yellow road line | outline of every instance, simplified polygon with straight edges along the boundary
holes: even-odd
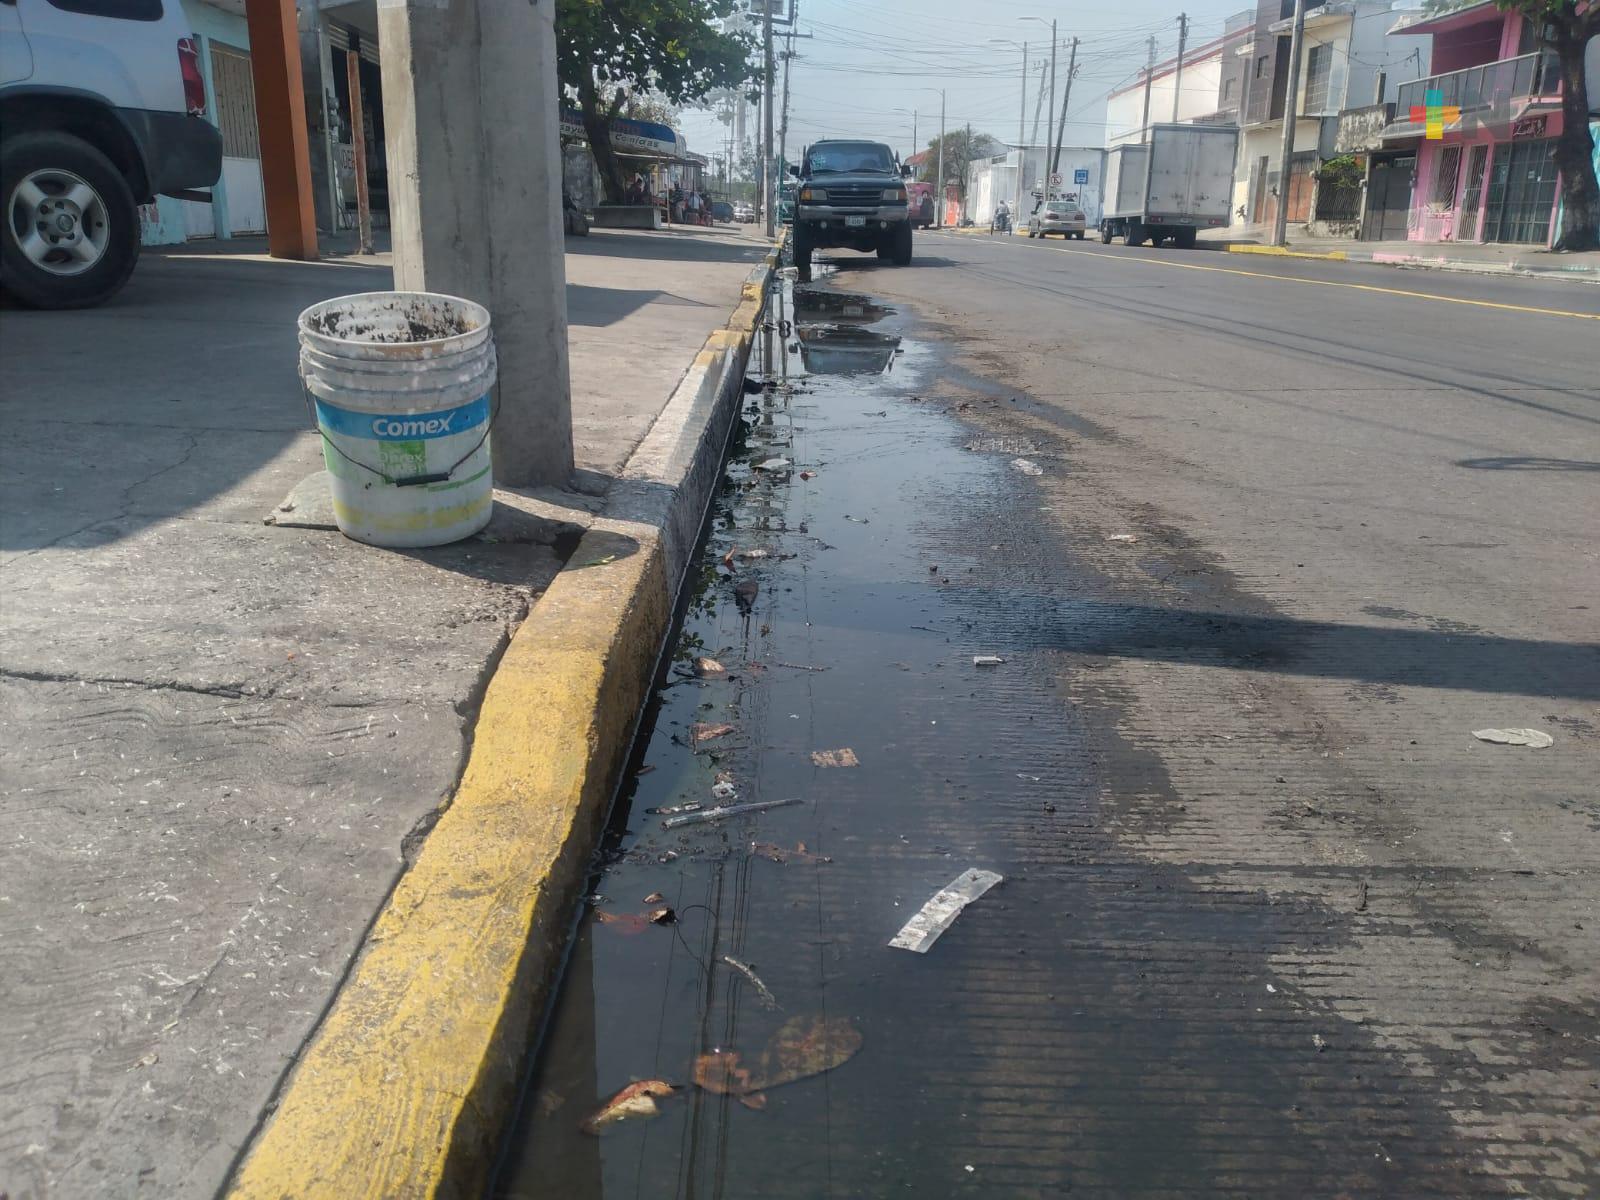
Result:
[[[1539,315],[1600,321],[1600,312],[1590,313],[1554,309],[1443,295],[1343,281],[1305,278],[1234,268],[1208,266],[1159,258],[1134,257],[1055,247],[1051,247],[1055,252],[1090,257],[1105,261],[1129,261],[1151,265],[1228,274],[1287,282],[1347,289],[1425,300]]]
[[[1468,298],[1454,297],[1367,284],[1279,275],[1237,268],[1215,267],[1156,258],[1134,257],[1052,247],[1056,252],[1091,257],[1102,260],[1129,261],[1166,267],[1219,273],[1287,282],[1347,289],[1418,299],[1532,314],[1600,321],[1600,313],[1586,313],[1519,305]]]

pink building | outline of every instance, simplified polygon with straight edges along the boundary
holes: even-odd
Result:
[[[1554,53],[1540,46],[1535,25],[1519,13],[1501,11],[1492,0],[1485,0],[1426,17],[1404,19],[1391,32],[1396,35],[1432,37],[1432,75],[1400,87],[1393,122],[1384,130],[1383,141],[1389,151],[1415,148],[1415,157],[1407,239],[1426,242],[1500,242],[1548,245],[1552,239],[1559,194],[1554,148],[1562,127],[1559,72]],[[1427,139],[1421,115],[1431,92],[1448,108],[1459,108],[1459,116],[1445,122],[1442,140]],[[1600,103],[1596,63],[1599,40],[1590,46],[1588,78],[1591,104]]]

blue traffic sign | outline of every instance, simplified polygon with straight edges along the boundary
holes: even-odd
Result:
[[[1079,168],[1074,171],[1074,183],[1077,185],[1086,185],[1089,181],[1089,170],[1085,168]]]

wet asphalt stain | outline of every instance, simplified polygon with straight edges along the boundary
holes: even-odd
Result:
[[[612,825],[496,1195],[573,1197],[1498,1196],[1517,1192],[1462,1141],[1438,1093],[1480,1079],[1466,1059],[1393,1044],[1280,977],[1269,960],[1288,952],[1336,956],[1352,935],[1353,914],[1313,892],[1421,884],[1381,872],[1311,871],[1305,896],[1216,881],[1214,866],[1153,865],[1127,848],[1128,821],[1182,822],[1184,807],[1159,757],[1117,736],[1129,699],[1097,677],[1114,655],[1293,671],[1307,638],[1171,530],[1149,571],[1189,608],[1155,605],[1076,558],[1039,521],[1040,484],[1011,465],[1019,446],[985,443],[963,417],[1033,400],[964,374],[912,318],[826,278],[782,297],[771,314],[769,387],[748,400],[677,647]],[[860,1054],[830,1073],[772,1090],[763,1112],[691,1085],[695,1056],[720,1048],[755,1057],[781,1022],[799,1014],[849,1018],[864,1039]],[[1000,871],[1006,882],[967,909],[924,957],[884,944],[927,897],[971,865]],[[685,1086],[656,1115],[594,1138],[577,1127],[605,1096],[644,1077]],[[795,799],[799,805],[670,830],[661,810]],[[1542,1015],[1552,1037],[1593,1028],[1593,1013],[1562,1008]],[[656,896],[676,911],[673,925],[640,922]],[[847,748],[859,766],[820,767],[812,754]],[[773,1011],[729,958],[751,968],[780,1007]],[[1033,454],[1046,471],[1070,470],[1070,459]]]

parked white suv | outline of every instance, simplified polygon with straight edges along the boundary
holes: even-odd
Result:
[[[0,0],[0,285],[24,303],[51,309],[100,304],[121,289],[135,265],[140,247],[139,206],[162,194],[207,201],[210,195],[191,191],[215,184],[221,172],[221,138],[205,117],[205,88],[195,45],[180,0]]]

